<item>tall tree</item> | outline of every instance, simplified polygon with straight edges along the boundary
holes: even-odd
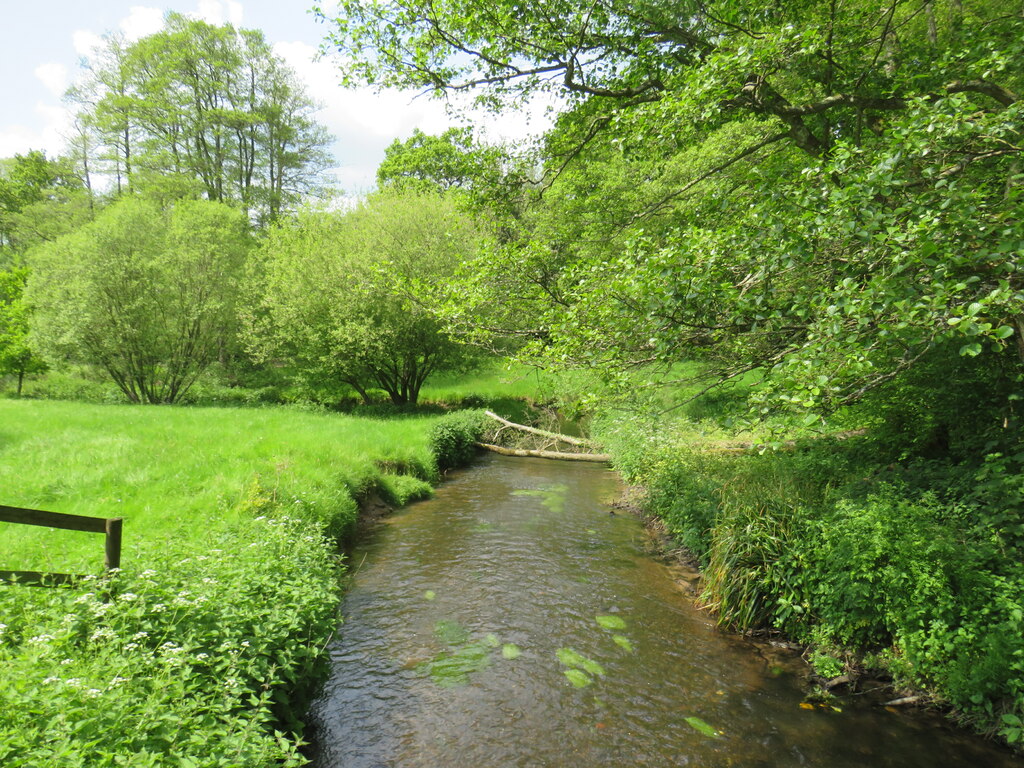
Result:
[[[1021,89],[1024,84],[1024,18],[993,1],[811,3],[689,2],[597,0],[581,5],[562,0],[530,6],[511,0],[493,3],[351,0],[343,3],[328,43],[344,52],[344,74],[351,83],[477,91],[490,104],[507,105],[540,90],[559,89],[570,104],[547,141],[548,208],[500,258],[476,264],[467,293],[481,307],[528,299],[530,310],[505,313],[512,331],[533,336],[532,350],[550,360],[628,369],[703,357],[723,382],[755,367],[774,377],[773,404],[827,412],[897,378],[952,345],[956,353],[989,357],[1004,395],[1024,371],[1024,273],[1015,254],[1024,240],[1020,213]],[[604,215],[573,219],[562,214],[587,210]]]
[[[316,108],[283,60],[275,56],[261,32],[214,25],[170,12],[164,30],[130,44],[117,37],[108,38],[106,51],[94,64],[91,77],[71,94],[82,106],[81,117],[101,138],[103,154],[116,177],[119,191],[157,173],[195,179],[205,199],[237,205],[261,222],[275,221],[283,209],[317,187],[320,172],[330,164],[328,134],[314,119]]]

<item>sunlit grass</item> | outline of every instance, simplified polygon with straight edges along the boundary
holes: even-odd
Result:
[[[421,398],[426,401],[447,402],[456,402],[463,398],[473,396],[486,400],[508,398],[538,400],[554,397],[559,381],[558,375],[520,364],[505,364],[499,361],[493,361],[472,372],[461,374],[448,374],[433,376],[425,384],[421,392]]]
[[[0,504],[92,516],[125,518],[124,567],[131,567],[136,544],[146,541],[204,537],[247,514],[262,496],[304,508],[322,519],[339,514],[355,515],[353,498],[382,487],[382,470],[429,476],[434,468],[427,446],[427,432],[434,417],[376,420],[282,408],[246,409],[152,407],[80,404],[64,402],[0,400]],[[91,572],[102,564],[102,536],[0,523],[0,568]]]

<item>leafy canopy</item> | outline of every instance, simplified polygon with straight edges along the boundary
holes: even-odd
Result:
[[[26,294],[35,311],[32,321],[32,336],[42,351],[53,361],[68,360],[96,365],[110,376],[131,402],[171,403],[179,399],[214,359],[234,332],[237,295],[242,266],[249,247],[248,223],[241,212],[212,201],[181,201],[167,208],[141,198],[127,198],[107,208],[91,223],[30,253],[31,273]]]
[[[245,317],[246,346],[260,360],[287,360],[309,383],[337,391],[347,385],[369,402],[372,388],[384,390],[395,404],[416,403],[423,382],[432,372],[457,368],[466,360],[466,349],[455,342],[423,305],[438,291],[459,263],[475,256],[482,234],[452,199],[438,194],[380,192],[349,213],[309,210],[270,231],[250,274],[251,310]]]
[[[1024,247],[1020,198],[1024,20],[997,2],[854,3],[664,2],[523,3],[513,0],[492,3],[348,0],[326,43],[344,53],[343,73],[349,82],[445,91],[472,90],[497,109],[511,106],[539,91],[559,90],[569,104],[546,139],[547,189],[505,250],[470,267],[454,316],[472,326],[472,314],[493,309],[490,322],[476,324],[482,336],[494,329],[531,340],[524,353],[543,362],[596,367],[631,388],[656,366],[670,371],[680,360],[700,360],[719,383],[755,370],[770,377],[757,410],[787,408],[816,418],[895,380],[947,349],[991,360],[990,376],[1019,381],[1024,353],[1024,275],[1017,255]],[[986,403],[994,425],[1016,407],[1004,400]]]

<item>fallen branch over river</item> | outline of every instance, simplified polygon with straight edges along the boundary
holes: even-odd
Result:
[[[476,446],[502,455],[520,457],[531,457],[562,460],[608,463],[611,459],[610,454],[576,453],[555,451],[508,448],[487,443],[477,442]]]
[[[485,415],[507,427],[561,442],[582,447],[593,447],[593,442],[587,439],[574,437],[569,436],[519,424],[506,420],[490,410],[486,410]]]

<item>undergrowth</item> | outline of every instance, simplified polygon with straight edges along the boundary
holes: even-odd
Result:
[[[1021,742],[1024,713],[1024,478],[1024,452],[992,452],[981,463],[904,457],[890,462],[886,447],[869,437],[807,441],[788,451],[744,452],[713,451],[667,429],[637,429],[637,421],[604,421],[600,433],[627,480],[646,488],[646,504],[700,563],[705,575],[702,598],[724,624],[741,631],[769,629],[810,645],[822,673],[840,672],[849,658],[865,659],[876,673],[892,675],[894,687],[914,687],[982,730],[1001,734],[1009,743]]]

